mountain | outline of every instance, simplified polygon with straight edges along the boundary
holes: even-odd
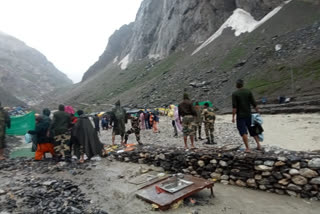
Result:
[[[55,94],[57,100],[81,107],[94,104],[101,104],[95,107],[103,109],[105,104],[114,103],[117,99],[121,99],[125,105],[132,107],[157,107],[179,102],[184,91],[189,93],[193,100],[211,100],[217,108],[230,108],[230,97],[235,88],[235,79],[244,78],[247,87],[253,90],[258,99],[264,96],[272,98],[282,95],[293,96],[311,93],[320,93],[320,1],[304,0],[285,1],[281,0],[250,1],[246,0],[192,0],[188,1],[176,0],[144,0],[133,23],[123,26],[110,37],[108,45],[98,61],[86,72],[81,83],[74,86],[64,93]]]
[[[72,84],[72,81],[64,74],[55,67],[52,63],[47,60],[45,56],[38,51],[28,46],[21,41],[9,35],[0,32],[0,82],[1,84],[0,97],[2,101],[7,95],[12,98],[10,102],[3,102],[4,104],[13,105],[24,103],[31,105],[37,104],[43,100],[45,95],[46,94],[60,87],[63,87]]]

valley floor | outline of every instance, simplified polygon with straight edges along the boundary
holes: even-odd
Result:
[[[18,200],[17,195],[13,192],[17,184],[22,183],[25,178],[32,178],[32,180],[39,178],[70,180],[76,184],[91,201],[91,206],[95,206],[112,214],[163,213],[152,211],[151,205],[137,198],[135,194],[140,186],[132,184],[129,182],[141,176],[141,169],[151,169],[149,173],[155,175],[164,171],[160,168],[156,168],[151,166],[128,163],[118,162],[109,157],[86,162],[84,168],[74,165],[58,169],[55,163],[27,161],[22,163],[28,167],[19,166],[21,162],[8,161],[6,165],[11,164],[13,169],[1,169],[4,163],[0,163],[0,189],[5,191],[7,195],[0,195],[0,205],[6,204],[7,196]],[[320,207],[320,202],[306,200],[228,185],[216,184],[214,188],[216,198],[209,198],[210,190],[205,190],[191,197],[196,200],[196,205],[182,204],[179,208],[169,210],[164,213],[209,214],[211,213],[222,214],[273,214],[277,213],[288,214],[298,213],[313,214],[319,213]],[[264,115],[265,141],[265,150],[274,146],[280,146],[286,149],[301,150],[318,150],[317,143],[320,136],[319,127],[320,115],[316,114],[300,115]],[[168,118],[162,116],[159,128],[161,133],[154,133],[150,130],[141,131],[143,144],[154,144],[170,146],[183,147],[182,137],[174,138],[171,123]],[[236,131],[235,125],[231,123],[231,115],[218,116],[215,133],[218,147],[228,144],[234,144],[242,146],[241,140]],[[111,131],[101,131],[101,139],[104,144],[111,144]],[[27,209],[22,207],[11,213],[25,213]],[[135,143],[135,136],[131,135],[128,143]],[[201,143],[197,142],[196,146],[204,147]],[[0,212],[5,210],[1,205]],[[118,144],[121,139],[117,138]]]
[[[262,115],[264,122],[263,126],[264,130],[264,135],[265,141],[261,144],[266,148],[278,147],[285,149],[299,151],[316,150],[320,150],[319,141],[320,143],[320,114],[291,114],[285,115],[280,114],[278,115]],[[153,133],[152,130],[141,130],[141,137],[143,144],[155,144],[163,146],[169,146],[182,147],[184,146],[182,137],[182,133],[179,134],[179,138],[173,138],[173,130],[170,119],[167,117],[161,117],[160,120],[159,127],[160,133]],[[227,145],[238,145],[243,147],[243,144],[237,130],[236,125],[231,122],[231,115],[218,115],[215,124],[215,140],[218,144],[217,147],[221,147]],[[101,131],[101,141],[105,144],[111,144],[111,130],[107,131]],[[128,143],[136,143],[134,134],[130,135]],[[202,143],[206,141],[195,142],[196,147],[205,147]],[[202,125],[202,138],[205,138],[204,127]],[[251,146],[254,150],[255,144],[252,138],[251,141]],[[120,140],[119,135],[116,140],[119,145]],[[131,125],[127,125],[129,128]]]

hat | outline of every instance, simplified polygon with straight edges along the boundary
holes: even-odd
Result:
[[[183,98],[184,99],[189,99],[189,97],[187,93],[184,93]]]

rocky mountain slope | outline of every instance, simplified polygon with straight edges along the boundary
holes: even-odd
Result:
[[[44,99],[44,95],[60,87],[63,87],[72,84],[72,81],[64,74],[57,69],[52,63],[47,60],[45,56],[38,51],[28,46],[21,41],[13,37],[3,33],[0,33],[0,82],[1,86],[0,93],[0,97],[4,104],[11,105],[17,105],[22,103],[26,103],[32,105],[39,103]],[[8,98],[9,95],[10,101]]]
[[[133,107],[157,107],[179,102],[184,91],[189,92],[193,100],[210,100],[219,108],[230,107],[230,98],[233,91],[235,80],[241,77],[245,80],[247,87],[252,89],[258,98],[265,96],[272,98],[281,95],[290,96],[312,92],[320,94],[320,6],[319,1],[302,0],[284,1],[279,0],[249,1],[245,0],[175,1],[170,1],[144,0],[138,12],[135,22],[120,28],[109,40],[108,46],[98,62],[93,65],[84,76],[82,83],[75,85],[63,94],[59,93],[54,94],[57,101],[85,107],[81,104],[100,104],[111,103],[120,98],[124,104]]]

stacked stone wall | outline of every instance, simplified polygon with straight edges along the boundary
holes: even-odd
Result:
[[[121,161],[158,166],[171,173],[183,173],[214,180],[219,181],[224,184],[228,184],[281,194],[285,194],[293,196],[315,200],[320,200],[320,153],[277,151],[245,153],[240,151],[219,151],[212,149],[191,151],[187,152],[181,149],[172,148],[150,147],[142,147],[132,151],[112,154],[117,160]]]

